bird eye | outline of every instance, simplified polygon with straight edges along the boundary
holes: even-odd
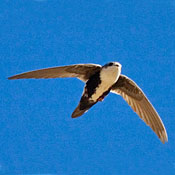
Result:
[[[110,64],[109,62],[109,66],[112,66],[113,65],[112,61]]]

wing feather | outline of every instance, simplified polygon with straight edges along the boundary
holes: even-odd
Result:
[[[89,79],[90,76],[101,69],[101,66],[96,64],[77,64],[75,65],[63,66],[59,67],[55,67],[43,69],[36,70],[27,72],[20,74],[15,75],[8,78],[8,79],[12,80],[17,79],[26,79],[33,78],[37,79],[42,78],[59,78],[72,77],[76,77],[81,80],[85,82]]]
[[[163,123],[160,117],[146,96],[136,83],[127,77],[123,75],[120,75],[119,79],[113,86],[111,90],[111,92],[121,95],[124,99],[130,106],[139,116],[146,124],[152,128],[152,129],[164,144],[167,140],[168,142],[168,137]]]

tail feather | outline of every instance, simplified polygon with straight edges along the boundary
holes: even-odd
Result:
[[[72,114],[72,116],[70,117],[74,118],[78,117],[82,115],[89,110],[92,106],[98,102],[98,101],[95,102],[89,99],[87,95],[85,95],[85,94],[86,90],[80,100],[79,104],[78,105]]]
[[[91,102],[86,103],[86,106],[85,103],[84,104],[82,99],[79,104],[76,108],[72,114],[72,116],[70,117],[74,118],[78,117],[82,115],[90,109],[93,105],[97,103],[98,102],[95,102],[91,103],[93,102],[89,103]]]
[[[70,117],[74,118],[78,117],[82,115],[86,112],[87,112],[89,108],[83,109],[81,111],[80,107],[80,103],[76,108],[72,114],[72,116]]]

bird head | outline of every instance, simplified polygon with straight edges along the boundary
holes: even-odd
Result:
[[[113,67],[117,67],[121,69],[122,66],[121,65],[119,62],[110,62],[108,63],[103,66],[104,68]]]

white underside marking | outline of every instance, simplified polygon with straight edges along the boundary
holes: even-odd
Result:
[[[101,83],[97,88],[95,92],[96,93],[92,95],[91,100],[95,101],[105,92],[117,81],[121,72],[121,68],[111,66],[111,67],[106,68],[102,70],[100,74],[101,82]]]

